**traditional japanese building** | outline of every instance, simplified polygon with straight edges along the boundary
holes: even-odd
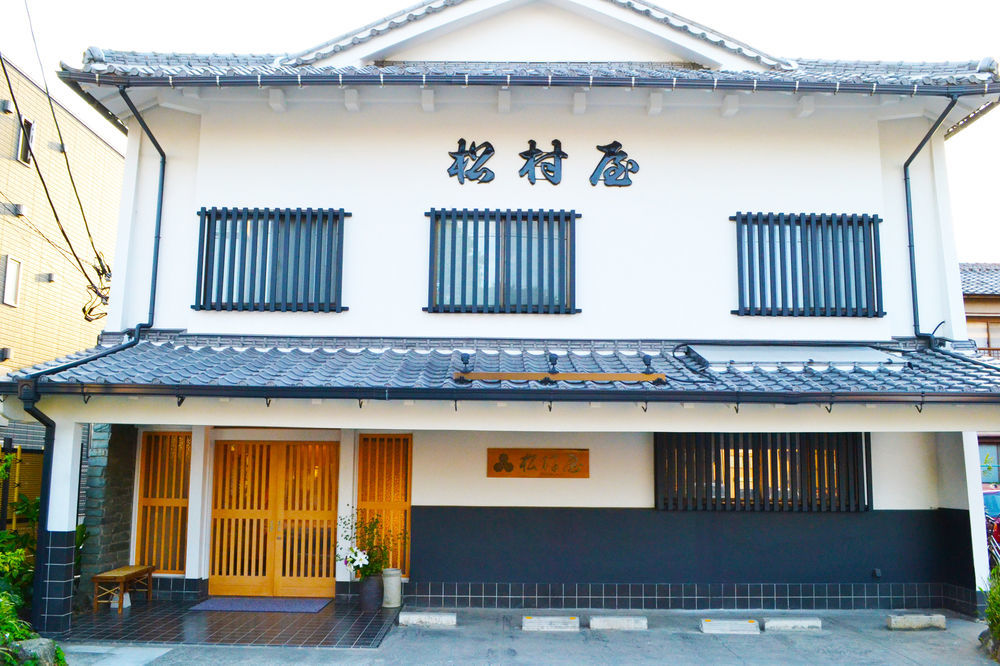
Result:
[[[406,576],[404,602],[416,606],[531,608],[949,608],[972,613],[987,571],[975,431],[1000,429],[1000,369],[979,361],[968,341],[948,201],[942,134],[1000,94],[997,62],[989,58],[956,63],[883,63],[783,59],[645,2],[610,0],[434,0],[291,55],[207,55],[87,50],[82,66],[65,66],[60,76],[129,133],[113,310],[99,347],[13,375],[3,388],[7,413],[24,411],[47,424],[52,443],[40,623],[52,633],[68,627],[79,423],[112,422],[131,516],[132,562],[157,566],[159,588],[189,595],[342,595],[354,592],[349,572],[335,557],[336,520],[358,506],[409,532],[410,544],[395,555]],[[528,41],[526,33],[561,37]]]

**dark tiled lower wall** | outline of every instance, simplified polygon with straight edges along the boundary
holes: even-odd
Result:
[[[153,581],[153,600],[174,600],[178,601],[203,599],[208,596],[208,579],[192,579],[170,576],[154,576]]]
[[[533,583],[404,582],[404,603],[411,607],[530,609],[600,609],[631,610],[645,609],[706,610],[823,610],[945,608],[974,616],[977,610],[977,592],[965,588],[941,583],[819,584],[734,584]],[[346,586],[343,593],[350,594]]]
[[[52,531],[40,535],[36,550],[36,576],[41,575],[36,581],[34,587],[34,598],[32,602],[32,624],[35,629],[45,635],[59,635],[69,630],[72,611],[75,546],[75,531]]]

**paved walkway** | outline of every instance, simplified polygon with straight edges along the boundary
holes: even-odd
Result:
[[[520,630],[521,613],[507,611],[459,610],[459,627],[435,629],[408,627],[394,627],[378,649],[358,650],[308,648],[172,646],[132,646],[67,642],[63,644],[70,664],[162,665],[173,664],[309,664],[332,663],[373,664],[496,664],[615,664],[626,663],[723,664],[993,664],[978,648],[978,636],[986,625],[949,614],[947,631],[891,632],[885,629],[886,611],[820,611],[808,615],[822,618],[824,630],[812,633],[761,634],[757,636],[725,636],[700,634],[700,618],[765,617],[761,614],[740,612],[646,611],[650,629],[645,632],[597,632],[585,629],[573,634],[528,634]],[[584,627],[591,611],[579,613]],[[769,617],[792,615],[788,613],[768,613]],[[536,611],[536,615],[560,613]]]

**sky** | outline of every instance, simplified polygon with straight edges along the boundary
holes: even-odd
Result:
[[[104,4],[74,0],[27,0],[51,94],[123,151],[123,138],[54,76],[61,60],[79,67],[84,49],[92,45],[118,50],[281,53],[305,49],[416,3],[412,0],[298,0],[288,4],[250,0],[171,0],[167,3],[144,1]],[[655,0],[662,7],[748,43],[775,56],[865,60],[976,60],[988,56],[1000,59],[1000,1],[959,4],[949,11],[937,0],[839,0],[835,2],[812,2],[800,0]],[[946,143],[952,206],[958,256],[961,261],[1000,262],[1000,214],[991,197],[1000,183],[1000,112],[999,108]],[[1,53],[40,83],[42,70],[37,63],[28,27],[25,0],[0,0]],[[539,35],[539,39],[557,39],[559,35]]]

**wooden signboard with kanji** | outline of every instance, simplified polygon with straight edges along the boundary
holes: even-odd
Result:
[[[589,449],[517,448],[488,448],[487,453],[487,477],[500,478],[589,478]]]

